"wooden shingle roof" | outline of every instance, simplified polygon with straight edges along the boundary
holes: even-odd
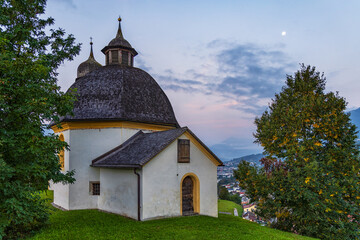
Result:
[[[64,122],[79,121],[129,121],[165,125],[179,127],[173,109],[169,100],[161,88],[153,78],[147,73],[140,69],[128,66],[116,65],[111,65],[102,67],[96,69],[82,77],[76,79],[75,83],[69,89],[77,89],[77,100],[74,104],[73,112],[73,116],[65,116],[60,120]]]

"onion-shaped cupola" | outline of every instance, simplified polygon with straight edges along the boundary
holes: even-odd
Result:
[[[91,39],[90,46],[91,46],[90,55],[88,59],[84,62],[79,65],[77,71],[77,78],[82,77],[94,70],[102,66],[102,65],[95,60],[93,53],[93,49],[92,44],[93,46],[92,38],[89,39]]]
[[[119,17],[118,19],[119,23],[118,30],[115,38],[110,41],[108,45],[101,50],[105,55],[106,57],[106,65],[114,65],[133,66],[133,58],[138,54],[136,51],[130,44],[123,36],[121,28],[121,18]]]

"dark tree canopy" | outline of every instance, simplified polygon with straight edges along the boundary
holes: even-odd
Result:
[[[240,187],[245,189],[252,200],[258,203],[257,211],[260,216],[271,221],[271,225],[276,228],[301,234],[324,239],[359,239],[360,203],[360,172],[359,153],[356,143],[356,127],[350,122],[349,114],[345,112],[347,103],[344,98],[333,92],[325,93],[325,77],[312,67],[302,65],[300,70],[292,76],[287,76],[286,84],[280,94],[276,94],[269,107],[260,118],[256,118],[255,122],[257,129],[254,135],[257,143],[262,145],[265,151],[266,158],[262,159],[262,168],[254,167],[245,162],[241,162],[235,176],[240,182]]]
[[[219,199],[226,200],[230,200],[231,195],[230,194],[225,186],[220,186],[219,189]]]
[[[45,135],[44,130],[51,121],[59,121],[58,116],[69,114],[72,109],[75,94],[64,94],[57,85],[57,75],[56,70],[63,61],[72,59],[80,51],[80,46],[75,44],[73,35],[66,36],[63,29],[45,31],[46,27],[53,24],[53,18],[42,19],[38,16],[45,12],[46,1],[42,0],[31,1],[27,0],[16,1],[0,0],[0,139],[0,237],[13,238],[22,237],[24,233],[28,232],[46,221],[48,214],[43,203],[36,192],[47,189],[49,181],[69,183],[73,182],[73,172],[61,173],[58,157],[58,153],[67,145],[53,134]]]

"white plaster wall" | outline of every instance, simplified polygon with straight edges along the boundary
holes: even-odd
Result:
[[[54,203],[57,205],[62,207],[66,209],[69,209],[69,184],[56,183],[56,184],[51,182],[50,185],[50,190],[54,190]],[[64,154],[64,172],[68,171],[69,167],[69,151],[65,149]],[[67,130],[61,133],[64,135],[64,141],[68,143],[70,142],[70,132],[71,131]],[[60,135],[60,132],[59,134],[56,135]]]
[[[91,195],[89,191],[89,181],[100,181],[100,169],[91,167],[90,166],[92,160],[116,147],[121,144],[140,130],[134,129],[110,128],[104,129],[82,129],[70,130],[71,143],[69,141],[70,149],[70,169],[75,169],[75,176],[76,182],[70,186],[69,193],[69,209],[85,209],[98,208],[98,196]]]
[[[218,217],[217,200],[217,166],[209,159],[191,142],[190,145],[190,163],[177,163],[177,140],[176,140],[143,167],[142,184],[142,220],[160,217],[164,217],[177,216],[181,215],[180,208],[180,190],[181,180],[184,175],[188,173],[192,173],[196,174],[200,182],[200,214]],[[180,139],[187,139],[183,134]]]
[[[100,168],[100,196],[98,196],[98,207],[99,209],[119,214],[135,219],[137,219],[138,215],[138,207],[137,197],[138,192],[137,183],[138,179],[133,169],[114,169]]]

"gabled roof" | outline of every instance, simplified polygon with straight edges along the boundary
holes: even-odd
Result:
[[[183,134],[187,132],[192,135],[195,140],[217,161],[219,165],[222,165],[222,161],[204,145],[187,127],[175,129],[150,133],[145,133],[141,131],[138,132],[122,144],[106,153],[93,160],[91,166],[94,167],[119,168],[138,168],[144,165],[148,162],[163,150],[175,140]]]

